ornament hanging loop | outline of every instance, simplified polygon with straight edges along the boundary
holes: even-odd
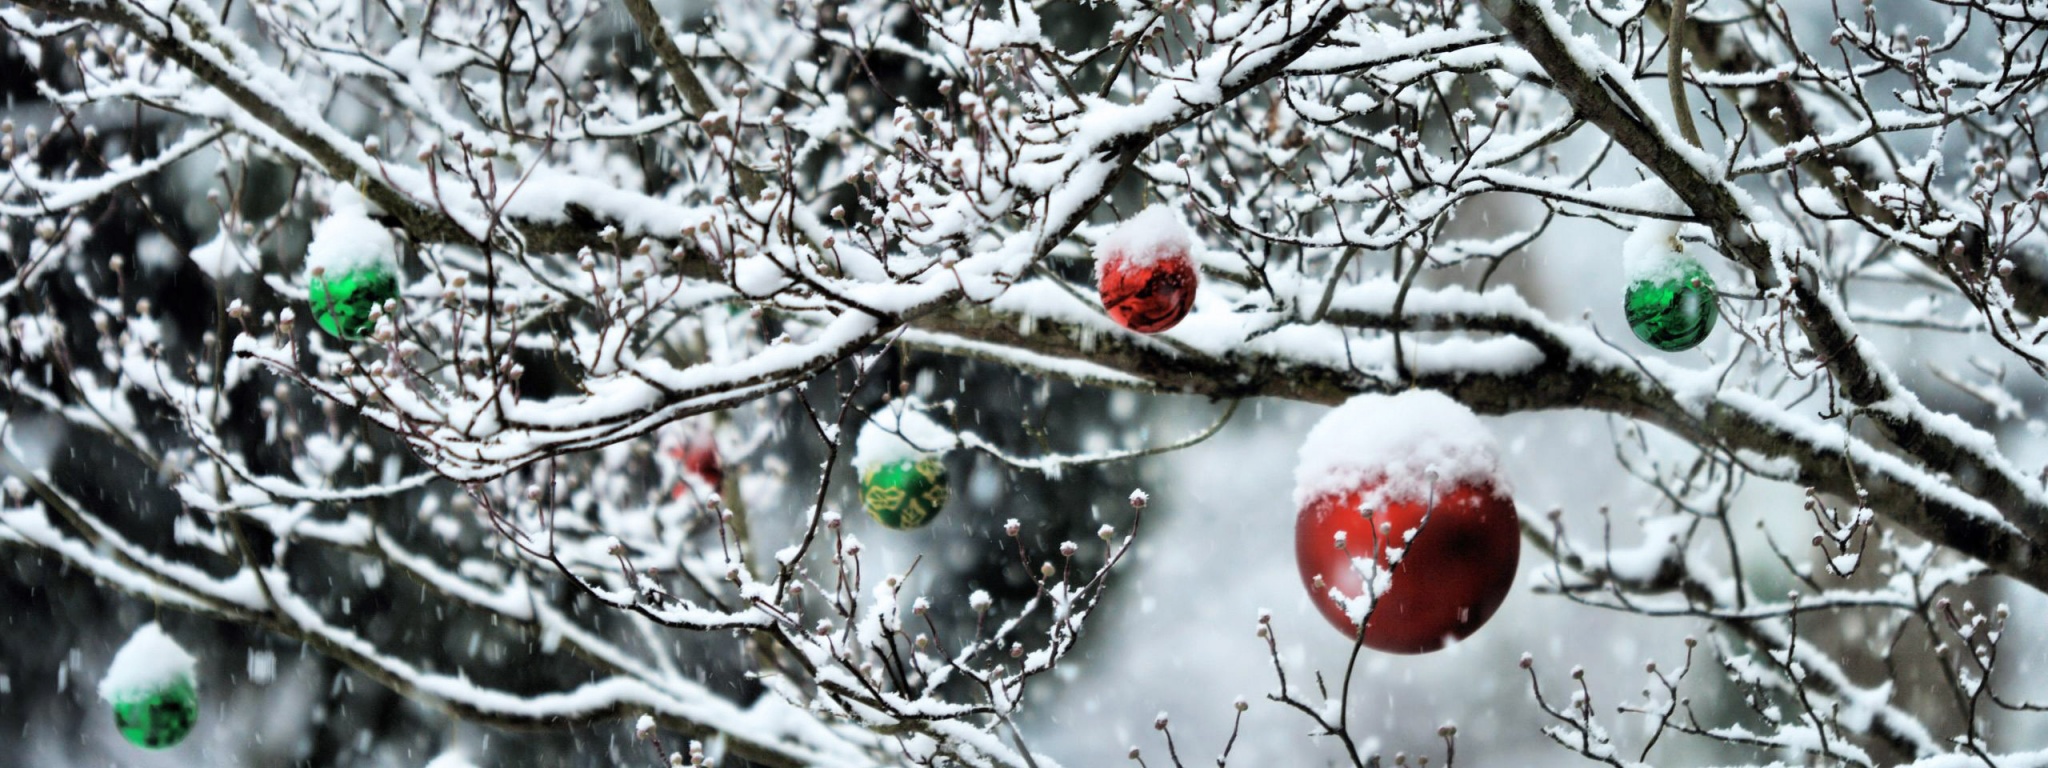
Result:
[[[1670,0],[1671,14],[1667,30],[1667,83],[1678,129],[1682,137],[1695,149],[1702,148],[1703,144],[1693,119],[1685,89],[1683,40],[1686,32],[1685,24],[1689,0]]]

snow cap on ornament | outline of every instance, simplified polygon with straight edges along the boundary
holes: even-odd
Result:
[[[1413,389],[1395,395],[1365,394],[1355,396],[1325,415],[1309,432],[1299,451],[1294,499],[1298,507],[1320,496],[1351,491],[1364,483],[1376,483],[1381,496],[1392,498],[1425,498],[1432,489],[1440,492],[1465,482],[1485,482],[1505,496],[1511,492],[1500,469],[1497,443],[1489,429],[1470,409],[1437,391]]]
[[[895,529],[918,528],[931,522],[943,509],[949,498],[949,478],[941,455],[959,444],[958,437],[926,416],[920,408],[905,400],[875,410],[858,435],[852,464],[860,478],[862,502],[868,514],[883,525]]]
[[[333,336],[346,340],[358,340],[375,329],[372,308],[398,298],[398,245],[387,229],[369,217],[366,203],[351,189],[337,189],[330,214],[315,225],[313,238],[306,251],[309,291],[308,300],[319,326]]]
[[[115,655],[98,687],[98,695],[111,705],[117,727],[126,740],[147,749],[162,749],[177,745],[192,731],[199,716],[194,669],[197,661],[154,622],[137,630]]]
[[[477,764],[472,761],[465,752],[458,748],[451,748],[438,755],[422,768],[478,768]]]
[[[1199,285],[1199,276],[1192,257],[1197,243],[1192,232],[1171,207],[1156,203],[1128,219],[1097,244],[1094,250],[1095,274],[1102,305],[1115,322],[1140,333],[1159,333],[1174,327],[1190,313]]]
[[[1385,652],[1411,654],[1438,650],[1473,633],[1489,619],[1511,590],[1519,560],[1519,524],[1491,433],[1470,410],[1438,392],[1415,390],[1395,395],[1360,395],[1329,412],[1310,432],[1302,446],[1296,473],[1296,556],[1301,578],[1315,607],[1346,637],[1358,637],[1366,646]]]

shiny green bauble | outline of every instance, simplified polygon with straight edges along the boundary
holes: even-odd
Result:
[[[874,467],[861,478],[862,500],[868,514],[883,525],[895,529],[917,528],[929,523],[941,512],[949,498],[947,471],[939,457],[935,455],[901,460]]]
[[[388,265],[374,264],[336,273],[310,277],[309,303],[320,327],[332,335],[345,340],[358,340],[374,330],[375,325],[371,317],[372,307],[398,297],[398,286],[394,271]]]
[[[135,745],[148,749],[163,749],[176,745],[188,736],[196,724],[199,713],[196,691],[191,679],[183,678],[158,688],[123,695],[112,704],[115,723],[123,737]]]
[[[1698,345],[1708,337],[1718,321],[1719,310],[1714,282],[1703,266],[1693,259],[1682,256],[1656,279],[1633,281],[1626,291],[1625,310],[1629,326],[1639,339],[1662,351],[1673,352],[1686,350]]]

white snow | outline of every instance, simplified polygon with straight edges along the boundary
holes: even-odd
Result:
[[[372,219],[360,208],[339,206],[316,226],[313,239],[306,251],[306,269],[322,268],[331,275],[338,275],[367,266],[381,264],[395,271],[398,262],[396,244],[389,231]]]
[[[152,622],[138,629],[116,653],[99,685],[98,693],[103,700],[112,703],[143,695],[182,681],[196,685],[196,659],[163,631],[157,623]]]
[[[1499,464],[1497,444],[1490,430],[1467,408],[1437,391],[1411,390],[1395,395],[1368,394],[1356,396],[1325,415],[1309,432],[1301,447],[1295,477],[1294,500],[1297,508],[1320,496],[1349,491],[1366,482],[1383,481],[1380,491],[1389,498],[1419,498],[1466,480],[1486,480],[1500,493],[1510,492]]]
[[[1683,243],[1679,238],[1679,223],[1667,220],[1645,217],[1623,244],[1624,272],[1628,283],[1657,282],[1681,278],[1685,273],[1690,257],[1686,256]]]
[[[957,436],[925,415],[920,404],[910,400],[901,400],[876,410],[861,430],[856,440],[856,451],[851,465],[859,472],[865,473],[871,469],[906,459],[913,459],[951,449],[960,444]]]
[[[1096,276],[1098,281],[1106,264],[1112,260],[1120,260],[1129,267],[1146,266],[1162,258],[1191,256],[1194,252],[1195,239],[1192,232],[1174,209],[1164,204],[1153,204],[1126,220],[1097,244],[1094,250]]]
[[[258,267],[251,255],[235,243],[224,227],[214,238],[193,248],[190,252],[190,257],[195,265],[203,272],[217,281],[225,280],[241,273],[257,271]]]
[[[449,750],[434,758],[423,767],[425,768],[476,768],[475,764],[460,750]]]
[[[153,272],[167,271],[176,267],[178,256],[176,247],[167,237],[155,232],[147,232],[138,237],[135,249],[136,259],[146,271]]]

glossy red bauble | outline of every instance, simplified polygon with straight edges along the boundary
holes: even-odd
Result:
[[[1321,614],[1347,636],[1355,636],[1357,627],[1330,593],[1333,588],[1361,609],[1370,604],[1363,645],[1385,652],[1411,654],[1431,652],[1472,634],[1492,616],[1512,587],[1518,566],[1520,538],[1514,502],[1483,479],[1440,485],[1438,492],[1400,497],[1380,493],[1381,481],[1368,481],[1349,491],[1315,496],[1302,507],[1297,520],[1296,553],[1301,576]],[[1356,602],[1367,590],[1360,569],[1373,570],[1352,558],[1369,559],[1377,565],[1376,582],[1386,589],[1374,603]]]
[[[1170,206],[1154,204],[1126,220],[1095,246],[1096,277],[1100,299],[1109,316],[1121,326],[1143,333],[1159,333],[1178,325],[1191,311],[1200,281],[1193,259],[1196,238]]]
[[[1102,264],[1098,284],[1101,301],[1113,320],[1127,328],[1144,333],[1160,333],[1175,326],[1188,315],[1192,307],[1199,281],[1193,262],[1184,252],[1165,254],[1144,264],[1130,259],[1112,259]]]

